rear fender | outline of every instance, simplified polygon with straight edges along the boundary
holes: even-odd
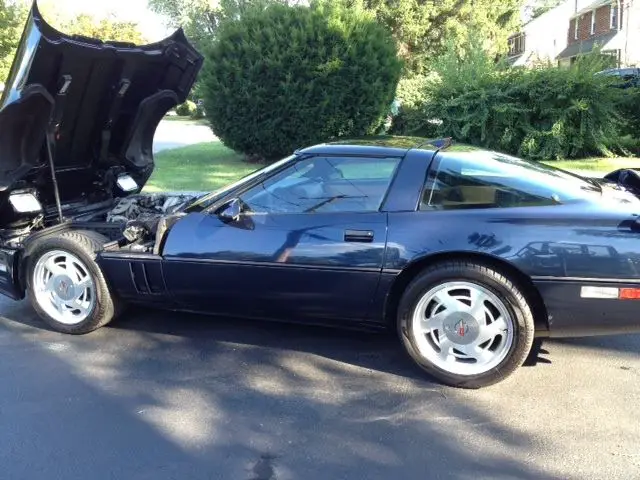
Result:
[[[519,287],[527,299],[532,309],[534,318],[537,336],[546,336],[549,329],[548,315],[544,300],[531,278],[514,265],[506,260],[492,255],[471,251],[453,251],[421,256],[408,264],[396,275],[392,277],[386,277],[386,281],[390,283],[387,294],[384,299],[384,316],[387,322],[395,323],[398,305],[401,297],[406,287],[421,271],[435,264],[450,261],[465,261],[479,263],[490,267],[504,274]],[[385,280],[384,274],[382,280],[383,284]]]

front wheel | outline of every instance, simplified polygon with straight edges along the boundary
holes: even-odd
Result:
[[[398,322],[399,334],[407,351],[419,366],[444,383],[462,388],[478,388],[499,382],[515,371],[525,360],[530,350],[534,335],[534,323],[530,305],[518,287],[503,274],[487,266],[470,262],[449,262],[436,265],[419,274],[407,288],[400,302]]]
[[[84,334],[100,328],[108,323],[115,317],[119,307],[117,299],[111,294],[105,279],[95,260],[96,254],[108,240],[100,234],[88,231],[69,231],[58,235],[43,238],[30,249],[27,259],[27,290],[32,306],[42,319],[56,331],[72,334]]]

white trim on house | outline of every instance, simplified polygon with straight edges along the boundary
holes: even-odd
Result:
[[[618,29],[618,18],[619,20],[618,3],[616,2],[612,4],[610,10],[610,29]]]
[[[583,8],[572,15],[572,19],[583,15],[589,13],[589,11],[596,10],[601,7],[614,3],[617,0],[596,0]]]

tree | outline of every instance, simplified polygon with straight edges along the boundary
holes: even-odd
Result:
[[[145,39],[139,30],[137,24],[133,22],[119,20],[115,15],[100,18],[85,14],[69,17],[58,14],[51,6],[45,5],[40,8],[44,17],[54,28],[70,35],[78,35],[105,40],[111,40],[141,44],[145,43]],[[10,0],[0,0],[0,82],[4,82],[9,72],[16,48],[19,42],[28,11],[24,3]]]
[[[26,12],[22,5],[9,0],[0,0],[0,83],[4,82],[9,72],[14,53],[20,38]]]
[[[215,37],[217,31],[225,20],[238,19],[247,9],[257,7],[265,7],[270,4],[276,3],[286,5],[294,5],[299,3],[303,0],[222,0],[218,1],[206,0],[149,0],[149,7],[157,13],[163,15],[168,19],[169,25],[175,28],[182,27],[190,40],[199,47],[206,45]]]
[[[107,17],[100,18],[85,14],[80,14],[70,19],[66,19],[63,17],[55,17],[51,19],[51,24],[62,32],[71,35],[75,34],[103,40],[110,40],[142,44],[146,41],[135,22],[118,20],[114,15]]]
[[[508,37],[518,29],[522,0],[336,0],[314,0],[321,2],[330,2],[341,1],[349,7],[360,6],[372,12],[378,21],[385,25],[392,33],[399,45],[401,55],[405,58],[408,69],[413,73],[424,73],[431,59],[438,57],[444,52],[446,41],[454,39],[460,49],[464,49],[471,32],[484,39],[484,48],[491,55],[497,55],[506,51]]]
[[[469,32],[476,31],[484,40],[486,51],[496,56],[507,51],[507,38],[518,30],[523,0],[312,0],[308,2],[300,0],[149,0],[150,8],[168,18],[172,26],[183,26],[190,39],[200,47],[206,45],[215,35],[222,22],[229,19],[238,18],[248,7],[278,3],[289,5],[310,3],[332,5],[341,4],[349,8],[365,9],[373,14],[378,21],[387,27],[397,41],[407,68],[413,73],[423,73],[427,68],[429,60],[443,53],[445,41],[452,38],[456,39],[460,49],[466,49]]]
[[[237,21],[223,23],[210,47],[205,50],[205,64],[200,81],[206,115],[216,135],[230,148],[266,160],[280,158],[301,147],[342,136],[359,136],[373,133],[382,123],[392,102],[402,67],[391,35],[366,12],[340,7],[313,7],[271,5],[265,8],[251,8]]]
[[[539,17],[545,13],[558,6],[566,0],[538,0],[534,5],[530,5],[525,8],[528,17],[528,21],[532,20]]]

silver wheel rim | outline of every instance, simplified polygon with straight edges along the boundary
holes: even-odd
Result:
[[[469,282],[447,282],[431,289],[421,297],[413,313],[412,322],[412,333],[414,342],[422,356],[437,367],[452,374],[463,375],[476,375],[484,373],[499,365],[506,357],[514,342],[514,321],[504,302],[493,293],[480,285]]]
[[[56,321],[66,325],[76,325],[83,321],[91,314],[96,302],[96,292],[94,280],[85,264],[75,256],[63,250],[53,250],[46,253],[39,258],[34,268],[33,279],[34,292],[37,303],[46,314]]]

